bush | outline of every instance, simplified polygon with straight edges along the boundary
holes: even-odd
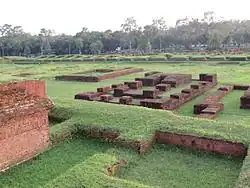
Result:
[[[192,56],[188,58],[190,59],[188,60],[197,61],[205,61],[208,59],[204,56]]]
[[[172,57],[168,60],[173,61],[187,61],[190,59],[187,57]]]
[[[137,56],[139,57],[134,57],[132,58],[134,62],[135,61],[148,61],[148,57],[141,57]]]
[[[118,57],[110,57],[105,60],[109,61],[119,61],[121,59]]]
[[[121,56],[120,61],[133,61],[133,59],[129,57],[122,57]]]
[[[160,57],[151,57],[147,60],[152,61],[166,61],[167,59],[168,58]]]
[[[167,59],[171,59],[169,58],[173,57],[173,54],[169,53],[166,53],[165,55]]]
[[[94,56],[93,60],[96,61],[106,61],[106,58],[102,57],[97,57],[95,58]],[[92,59],[91,57],[90,59]]]
[[[224,56],[210,56],[208,59],[211,61],[222,61],[226,60],[226,57]]]
[[[94,61],[93,58],[84,58],[80,60],[84,62],[89,62]]]
[[[228,60],[233,61],[247,61],[247,57],[245,56],[230,56],[232,57],[227,57]]]

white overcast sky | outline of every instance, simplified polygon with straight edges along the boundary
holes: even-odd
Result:
[[[124,22],[125,18],[133,16],[135,17],[139,25],[150,24],[153,18],[164,17],[169,25],[173,25],[178,18],[184,18],[185,16],[194,17],[202,17],[205,11],[214,11],[216,14],[225,18],[240,19],[250,19],[250,0],[238,0],[236,1],[230,0],[152,0],[69,0],[1,0],[0,21],[0,25],[7,23],[14,25],[21,25],[26,32],[38,33],[41,28],[53,29],[58,33],[76,34],[84,26],[92,30],[99,30],[103,31],[107,29],[115,30],[120,28],[120,25]]]

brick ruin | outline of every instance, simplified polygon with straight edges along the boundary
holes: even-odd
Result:
[[[250,109],[250,87],[246,88],[245,87],[246,91],[244,93],[244,95],[240,97],[240,108],[243,109]]]
[[[233,91],[234,87],[232,85],[228,85],[226,86],[222,86],[216,91],[209,96],[205,98],[202,102],[199,103],[194,105],[194,114],[196,114],[198,118],[213,119],[215,119],[217,115],[220,111],[224,109],[224,104],[219,102],[222,98],[228,94]]]
[[[243,96],[240,97],[240,108],[243,109],[250,109],[250,86],[248,85],[242,85],[236,84],[238,85],[234,85],[234,90],[240,90],[245,91]]]
[[[110,79],[118,77],[136,73],[143,71],[144,70],[140,68],[136,68],[128,67],[127,68],[111,69],[94,69],[82,72],[74,73],[72,75],[68,75],[56,76],[55,78],[56,80],[71,81],[91,82],[98,82],[103,80]],[[91,74],[89,73],[102,73],[99,75],[88,75],[86,74]]]
[[[53,107],[53,103],[48,99],[45,93],[45,83],[42,81],[25,81],[21,82],[18,82],[0,85],[0,146],[1,144],[0,153],[0,171],[4,170],[8,168],[13,165],[15,165],[32,158],[34,156],[38,153],[44,150],[50,143],[49,134],[48,111]]]
[[[157,72],[150,72],[145,74],[145,78],[136,78],[135,81],[126,82],[118,84],[113,84],[112,86],[108,86],[97,88],[97,92],[87,92],[79,93],[75,95],[75,99],[80,99],[84,100],[106,102],[118,104],[134,105],[157,109],[172,110],[177,108],[184,103],[209,90],[217,84],[217,74],[200,74],[199,82],[191,84],[189,88],[184,89],[179,93],[172,94],[168,97],[164,97],[161,95],[168,91],[181,85],[187,84],[192,82],[192,75],[188,74],[177,74]]]

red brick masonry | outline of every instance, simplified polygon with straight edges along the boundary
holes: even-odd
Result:
[[[53,107],[53,103],[48,99],[45,93],[45,83],[42,81],[22,81],[24,82],[19,82],[0,85],[0,157],[0,171],[4,170],[8,168],[13,165],[15,165],[32,158],[37,154],[45,149],[49,144],[49,132],[48,113],[49,109]]]
[[[234,156],[245,156],[247,151],[247,148],[241,143],[237,143],[224,141],[222,140],[212,139],[200,137],[189,135],[181,134],[166,132],[156,132],[155,138],[157,143],[165,144],[169,144],[187,147],[188,148],[201,150],[209,152],[217,153]]]

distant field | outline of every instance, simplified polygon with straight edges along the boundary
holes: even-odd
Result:
[[[66,120],[60,123],[51,120],[50,129],[52,141],[57,134],[65,134],[88,128],[105,129],[119,132],[121,137],[126,140],[142,140],[150,138],[156,130],[185,133],[232,141],[242,142],[246,145],[250,145],[250,121],[249,110],[240,110],[239,105],[239,97],[243,95],[243,91],[234,91],[220,101],[225,104],[225,108],[218,116],[216,120],[204,120],[193,118],[193,105],[205,98],[213,89],[183,105],[173,113],[168,111],[143,108],[94,102],[74,100],[74,95],[79,92],[90,91],[96,91],[96,87],[105,86],[131,80],[137,77],[142,77],[144,72],[133,74],[95,83],[56,81],[54,77],[93,69],[104,68],[136,67],[144,69],[146,73],[153,70],[172,73],[191,73],[195,79],[201,73],[216,73],[219,81],[218,86],[225,83],[250,84],[250,64],[236,64],[226,65],[215,63],[198,63],[194,62],[178,63],[125,62],[85,63],[63,62],[65,63],[33,64],[27,64],[21,65],[0,63],[0,82],[6,82],[18,80],[42,79],[46,81],[47,93],[56,105],[50,114]],[[176,187],[180,188],[185,187],[234,187],[242,165],[242,159],[205,153],[206,152],[191,151],[173,146],[155,144],[146,154],[139,156],[133,150],[115,147],[114,144],[80,137],[63,143],[38,156],[34,159],[17,167],[11,168],[9,172],[0,177],[1,187],[78,187],[84,186],[89,187]],[[118,173],[112,177],[106,175],[105,166],[119,158],[125,158],[129,163]],[[183,86],[168,93],[180,91]],[[26,76],[17,76],[21,74],[26,74]]]
[[[233,62],[242,61],[242,62],[250,60],[250,53],[243,53],[239,54],[235,53],[226,53],[215,52],[207,53],[189,52],[185,53],[185,52],[179,53],[170,53],[148,54],[110,54],[88,55],[71,54],[69,55],[45,55],[32,57],[9,56],[2,58],[0,58],[0,62],[4,61],[21,62],[27,63],[36,62],[44,63],[47,62],[100,62],[105,61],[109,62],[116,61],[132,61],[130,62],[139,61],[150,61],[155,62],[160,61],[164,62],[179,61],[186,61],[184,62],[193,61],[209,61],[207,62],[218,61],[225,62],[229,61]]]

